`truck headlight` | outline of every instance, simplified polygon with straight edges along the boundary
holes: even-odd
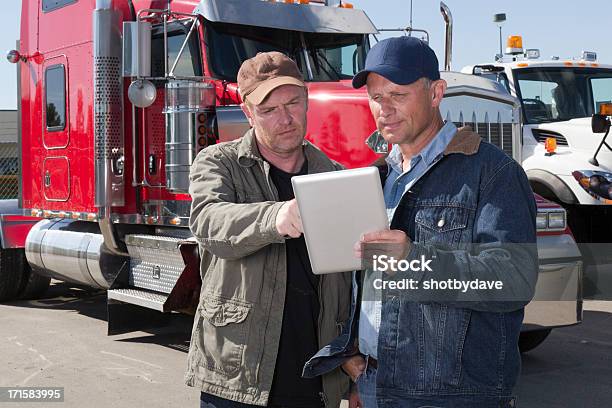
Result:
[[[539,208],[537,213],[536,220],[536,225],[537,231],[541,232],[546,231],[561,231],[566,229],[566,211],[561,208]]]
[[[538,211],[536,218],[536,224],[537,230],[544,230],[547,228],[548,224],[547,213]]]
[[[571,173],[585,191],[595,198],[612,205],[612,174],[606,172],[587,170],[581,170],[579,171],[575,171]]]
[[[549,212],[548,215],[548,227],[551,229],[565,229],[566,224],[565,215],[566,217],[565,211],[561,212]]]

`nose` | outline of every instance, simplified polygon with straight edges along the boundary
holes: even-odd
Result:
[[[288,125],[292,124],[293,120],[293,118],[290,111],[288,107],[284,106],[282,106],[280,110],[279,120],[278,122],[283,125]]]
[[[395,110],[391,101],[386,97],[380,99],[379,106],[379,115],[381,118],[385,118],[393,114]]]

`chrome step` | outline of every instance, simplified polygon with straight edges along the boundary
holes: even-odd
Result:
[[[130,256],[129,286],[133,287],[167,294],[171,293],[185,266],[180,250],[180,245],[185,239],[168,236],[137,235],[127,235],[125,240]]]
[[[112,300],[135,305],[159,311],[164,313],[164,305],[168,297],[167,295],[146,290],[130,288],[128,289],[113,289],[107,291],[108,300]]]

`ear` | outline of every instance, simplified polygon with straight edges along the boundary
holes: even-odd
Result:
[[[248,121],[251,127],[254,127],[254,123],[252,114],[249,108],[246,103],[244,103],[244,102],[240,104],[240,106]]]
[[[445,80],[441,79],[435,81],[431,84],[432,106],[436,108],[439,107],[442,100],[445,92],[447,88],[447,84]]]

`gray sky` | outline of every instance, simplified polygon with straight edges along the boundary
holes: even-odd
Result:
[[[542,57],[548,58],[554,54],[563,58],[580,56],[582,50],[597,51],[600,63],[612,63],[612,40],[608,32],[612,15],[612,0],[571,1],[545,0],[515,0],[511,2],[503,2],[487,0],[445,0],[454,17],[453,70],[460,70],[464,65],[491,61],[499,49],[499,34],[497,26],[491,21],[494,13],[507,13],[507,20],[502,29],[504,38],[512,34],[522,34],[524,48],[540,48]],[[354,0],[355,6],[366,11],[376,26],[380,28],[395,28],[408,26],[410,21],[410,0]],[[444,26],[437,0],[413,0],[413,27],[426,29],[430,35],[430,43],[443,64]],[[17,0],[6,0],[2,2],[4,19],[0,27],[0,50],[6,51],[15,47],[15,42],[19,35],[21,2]],[[0,62],[0,109],[14,109],[16,105],[15,67],[3,58]]]

